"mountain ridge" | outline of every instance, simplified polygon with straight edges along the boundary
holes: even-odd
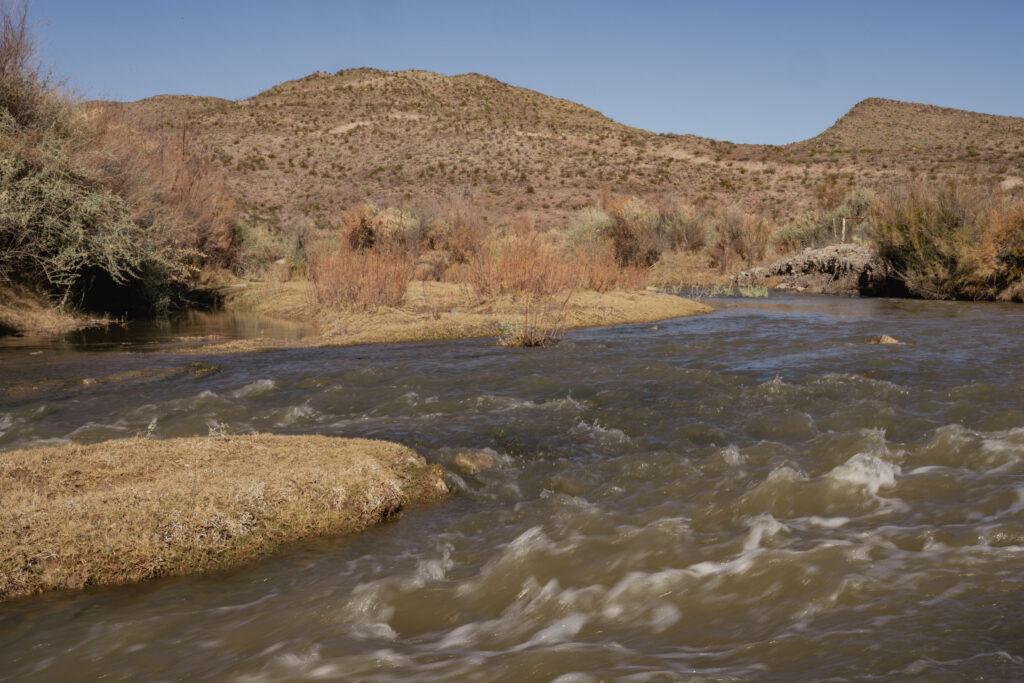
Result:
[[[686,134],[658,134],[616,122],[593,108],[472,72],[450,76],[420,70],[386,71],[364,67],[332,73],[319,72],[277,84],[242,101],[186,95],[159,95],[129,103],[101,103],[119,109],[135,124],[160,134],[177,133],[226,172],[230,188],[254,212],[290,219],[303,215],[328,224],[339,211],[367,200],[380,203],[435,202],[453,194],[470,195],[499,223],[520,211],[532,211],[540,221],[565,226],[575,211],[595,201],[602,192],[637,195],[657,202],[668,197],[693,204],[736,204],[780,223],[816,205],[819,186],[878,189],[908,176],[975,178],[1017,186],[1024,175],[1024,119],[879,98],[863,99],[817,136],[785,145],[739,144]]]

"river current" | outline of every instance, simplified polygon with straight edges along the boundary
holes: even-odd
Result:
[[[400,520],[357,536],[308,542],[250,567],[211,576],[162,580],[138,586],[49,595],[0,605],[0,681],[113,679],[270,681],[314,679],[450,681],[894,680],[1024,680],[1024,306],[772,295],[768,300],[714,299],[715,313],[660,323],[576,331],[552,349],[505,349],[488,340],[285,351],[224,356],[174,355],[159,343],[14,345],[0,352],[0,451],[54,441],[91,442],[146,433],[157,439],[223,430],[375,437],[400,441],[447,469],[457,494],[447,502],[405,510]],[[487,450],[497,466],[468,476],[452,463],[462,449]],[[219,365],[219,373],[170,373],[193,360]],[[865,343],[883,332],[904,342],[890,346]]]

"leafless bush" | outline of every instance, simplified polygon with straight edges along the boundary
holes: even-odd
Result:
[[[403,304],[414,267],[413,261],[408,253],[393,246],[382,245],[375,249],[353,250],[323,242],[312,250],[309,266],[309,276],[317,302],[324,305],[352,309],[373,310],[381,306],[396,307]]]
[[[763,220],[734,206],[730,206],[718,211],[715,217],[716,239],[711,248],[712,263],[725,273],[733,269],[738,261],[752,263],[765,260],[770,234],[767,226]]]

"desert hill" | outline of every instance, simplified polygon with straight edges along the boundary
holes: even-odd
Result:
[[[587,107],[472,73],[450,77],[423,71],[386,72],[373,69],[352,69],[333,74],[319,73],[277,85],[249,99],[235,102],[218,98],[163,95],[132,103],[113,103],[140,127],[179,137],[227,171],[229,186],[253,214],[280,220],[304,216],[329,224],[339,211],[367,200],[383,204],[437,201],[456,193],[472,195],[498,223],[521,210],[535,211],[544,223],[564,225],[575,210],[594,202],[602,189],[656,199],[668,196],[690,203],[733,203],[782,223],[821,200],[816,188],[880,187],[905,175],[960,175],[999,180],[1011,188],[1024,176],[1024,120],[880,99],[865,99],[818,137],[784,146],[743,145],[685,135],[661,135],[622,125]]]

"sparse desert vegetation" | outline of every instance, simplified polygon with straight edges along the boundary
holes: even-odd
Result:
[[[870,238],[877,247],[880,255],[898,274],[913,296],[939,299],[985,299],[1024,300],[1024,199],[1008,198],[1002,190],[978,184],[954,181],[936,185],[918,181],[894,188],[871,205],[872,218]]]
[[[171,310],[197,300],[201,281],[307,282],[316,306],[367,311],[408,306],[407,292],[414,281],[465,284],[476,301],[507,294],[523,302],[523,320],[507,329],[534,328],[539,318],[557,339],[563,302],[575,290],[641,289],[647,286],[722,285],[732,273],[790,252],[843,240],[878,241],[898,272],[917,273],[894,232],[877,224],[901,186],[944,187],[950,182],[986,189],[1008,206],[1024,193],[1024,120],[876,99],[864,100],[816,138],[783,146],[742,145],[682,135],[658,135],[615,123],[591,109],[476,74],[449,77],[422,71],[349,70],[284,82],[242,102],[187,96],[159,96],[132,103],[100,102],[73,103],[34,61],[32,41],[21,5],[5,14],[2,53],[4,191],[9,198],[0,228],[0,278],[21,288],[5,294],[7,301],[41,295],[59,307],[125,316]],[[1010,296],[1019,272],[996,248],[972,267],[991,284],[913,286],[907,290],[922,296]],[[30,319],[7,306],[0,324],[13,331]],[[960,277],[946,262],[921,278]]]

